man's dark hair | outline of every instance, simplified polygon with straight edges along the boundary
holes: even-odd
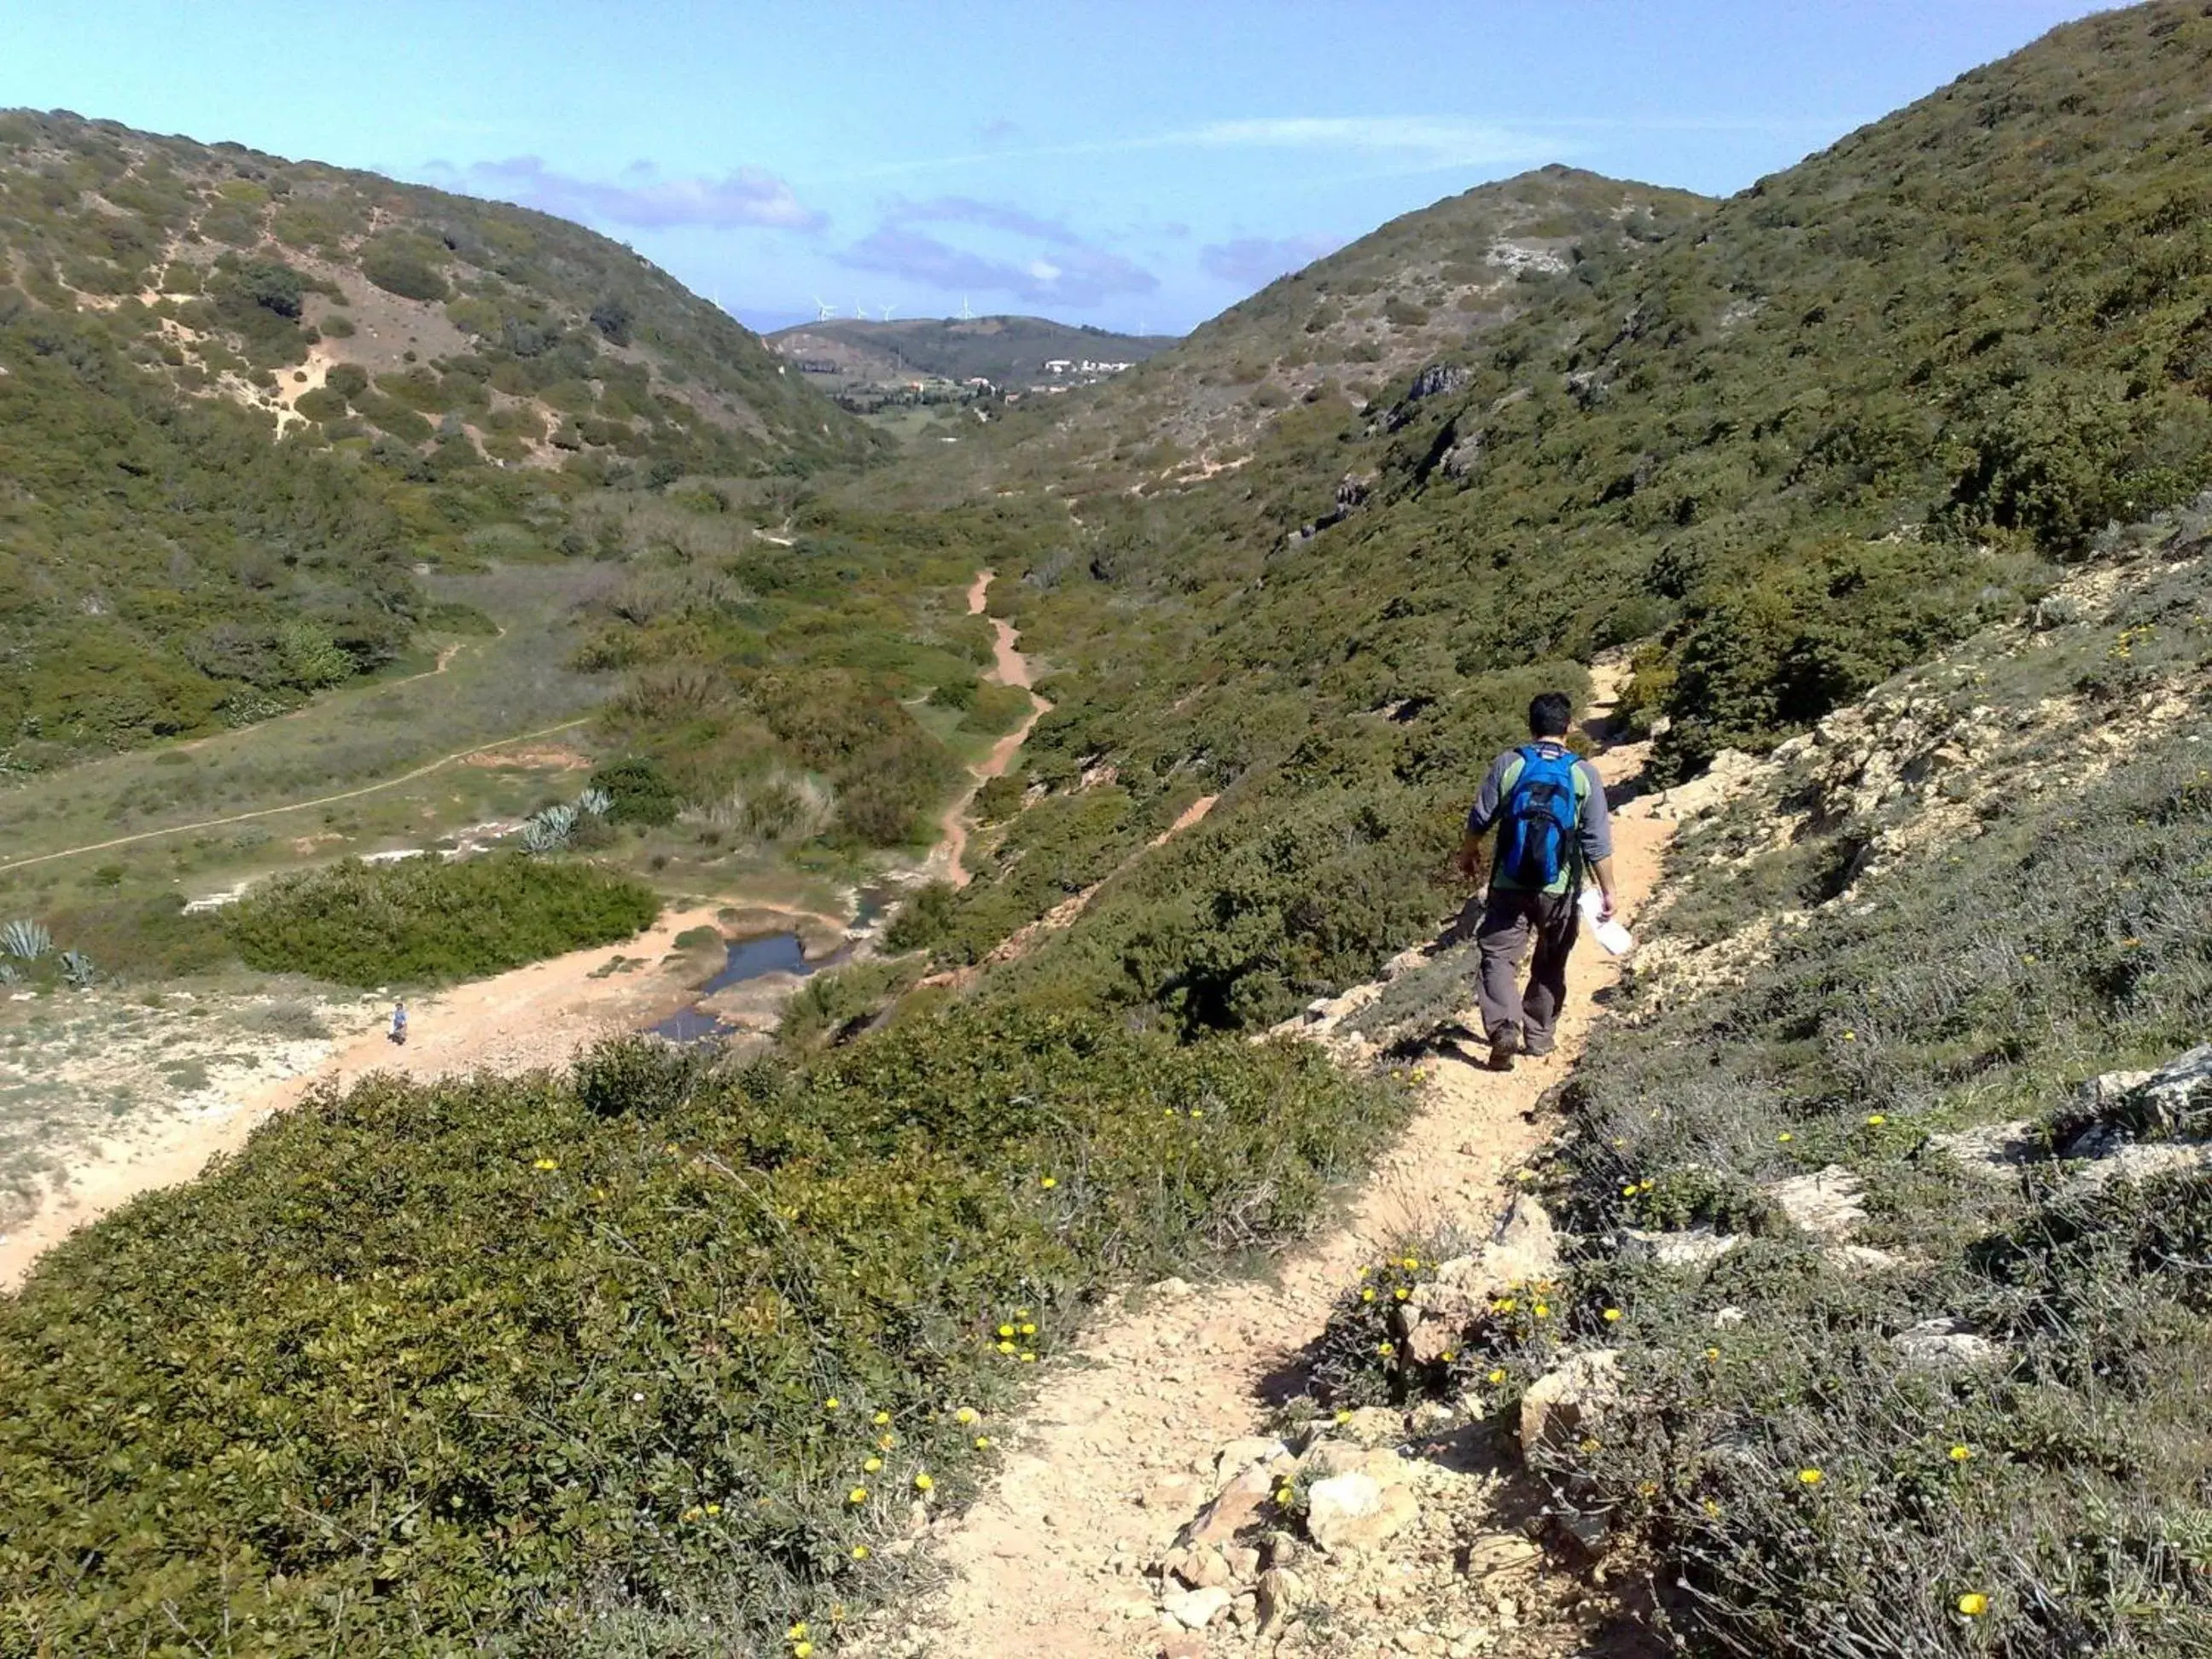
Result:
[[[1572,701],[1564,692],[1548,691],[1534,697],[1528,708],[1528,726],[1531,735],[1538,738],[1563,737],[1568,730],[1572,714]]]

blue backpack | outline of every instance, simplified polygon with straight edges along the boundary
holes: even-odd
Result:
[[[1562,750],[1551,753],[1534,744],[1521,748],[1522,769],[1504,806],[1497,866],[1511,883],[1522,889],[1540,891],[1553,885],[1569,867],[1570,852],[1580,820],[1576,755]]]

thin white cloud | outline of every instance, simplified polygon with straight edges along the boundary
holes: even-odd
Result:
[[[1228,151],[1298,150],[1358,158],[1372,164],[1360,177],[1528,164],[1565,159],[1583,146],[1580,136],[1626,131],[1833,133],[1854,123],[1819,116],[1545,118],[1510,117],[1487,120],[1448,116],[1290,116],[1217,120],[1187,128],[1121,138],[1080,141],[907,160],[838,175],[846,179],[875,178],[1018,160],[1092,157],[1175,149]]]
[[[763,168],[743,167],[720,177],[663,179],[651,164],[639,161],[625,170],[618,182],[588,179],[551,168],[540,157],[527,155],[457,168],[441,161],[428,164],[421,173],[446,189],[538,209],[583,222],[650,229],[682,227],[816,229],[826,223],[826,216],[800,204],[788,182]]]

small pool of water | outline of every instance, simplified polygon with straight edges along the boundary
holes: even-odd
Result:
[[[900,890],[889,884],[871,884],[857,889],[854,926],[864,928],[872,926],[897,899]]]
[[[732,986],[773,973],[787,973],[804,977],[826,963],[810,963],[805,957],[803,942],[795,933],[782,933],[726,942],[725,964],[699,988],[696,996],[702,1000]],[[680,1044],[719,1040],[739,1029],[694,1003],[648,1028],[651,1033]]]
[[[725,964],[699,990],[702,998],[740,982],[776,972],[787,972],[804,975],[812,971],[805,958],[803,942],[796,933],[784,933],[728,942]]]

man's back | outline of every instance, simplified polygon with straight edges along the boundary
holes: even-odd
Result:
[[[1573,884],[1581,867],[1591,866],[1612,853],[1610,819],[1603,781],[1591,761],[1577,757],[1572,763],[1577,799],[1574,858],[1562,857],[1559,874],[1547,884],[1524,884],[1501,863],[1492,871],[1492,885],[1510,890],[1535,890],[1563,894]],[[1553,738],[1539,738],[1499,753],[1488,770],[1468,819],[1468,831],[1472,837],[1485,835],[1504,816],[1532,759],[1555,760],[1571,754],[1565,744]]]

